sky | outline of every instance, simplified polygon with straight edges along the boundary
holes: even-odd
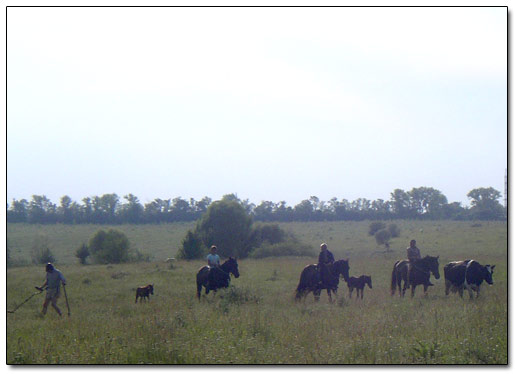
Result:
[[[477,187],[492,187],[504,194],[504,177],[508,162],[507,105],[507,8],[56,8],[8,8],[7,17],[7,202],[44,194],[57,205],[64,194],[79,202],[84,198],[115,192],[119,197],[132,193],[144,204],[157,198],[218,199],[231,192],[258,205],[261,201],[286,202],[290,207],[314,195],[325,202],[334,197],[351,201],[359,198],[389,200],[394,189],[410,190],[421,186],[437,188],[451,201],[469,205],[468,192]]]

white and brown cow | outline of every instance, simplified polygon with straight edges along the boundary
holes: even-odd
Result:
[[[484,280],[489,284],[493,284],[492,276],[495,265],[482,265],[478,262],[474,260],[465,260],[463,261],[459,261],[451,262],[444,266],[445,288],[445,294],[448,295],[450,290],[453,292],[458,292],[461,298],[463,295],[463,290],[467,289],[471,299],[473,296],[473,291],[476,291],[476,297],[479,297],[480,286]]]

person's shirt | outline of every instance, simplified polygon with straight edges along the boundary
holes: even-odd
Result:
[[[409,260],[418,259],[422,258],[421,257],[420,250],[416,247],[408,247],[407,250],[407,255]]]
[[[334,257],[332,253],[328,250],[324,250],[320,252],[318,260],[318,263],[323,263],[325,264],[334,262]]]
[[[220,266],[220,258],[217,254],[213,254],[209,253],[207,257],[208,265],[212,267],[216,266]]]
[[[51,272],[46,272],[47,287],[51,289],[55,289],[59,290],[61,282],[65,284],[67,282],[66,281],[63,275],[58,269],[55,269]]]

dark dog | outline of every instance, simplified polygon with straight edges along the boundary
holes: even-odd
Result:
[[[153,296],[153,289],[154,291],[153,284],[149,284],[149,285],[142,287],[138,287],[136,291],[136,303],[138,302],[138,298],[141,298],[140,303],[144,298],[149,299],[149,295],[152,294]]]

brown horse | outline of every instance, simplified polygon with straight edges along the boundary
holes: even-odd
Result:
[[[201,267],[198,272],[196,277],[197,289],[197,296],[200,302],[202,287],[205,287],[205,293],[208,294],[212,289],[215,293],[218,288],[228,288],[230,281],[230,274],[233,274],[235,278],[239,278],[239,273],[237,259],[230,257],[219,268],[206,266]]]
[[[396,285],[399,289],[400,296],[403,297],[407,288],[411,286],[411,296],[413,297],[415,293],[415,289],[417,285],[423,285],[425,294],[426,296],[428,287],[432,285],[430,281],[431,272],[436,279],[440,279],[438,257],[426,256],[423,259],[416,260],[412,263],[408,260],[401,260],[396,262],[392,271],[391,286],[391,295],[393,296],[396,291]],[[401,282],[404,281],[403,286],[401,290]]]
[[[366,284],[367,285],[368,285],[371,290],[372,288],[372,283],[371,276],[363,275],[362,274],[359,278],[357,277],[350,277],[348,282],[349,294],[349,299],[350,297],[351,299],[353,290],[356,289],[357,294],[356,297],[357,298],[359,297],[361,292],[361,299],[363,299],[363,292]]]
[[[314,295],[315,301],[319,301],[322,289],[326,289],[330,301],[332,302],[331,292],[333,292],[336,297],[340,274],[344,279],[347,282],[349,278],[349,261],[341,259],[331,264],[312,264],[305,267],[301,273],[300,280],[296,290],[295,298],[297,301],[305,297],[312,291]]]
[[[153,284],[149,284],[149,285],[142,287],[138,287],[136,291],[136,303],[138,302],[138,298],[140,298],[140,302],[143,300],[147,301],[148,299],[149,301],[149,295],[152,294],[153,296]]]

